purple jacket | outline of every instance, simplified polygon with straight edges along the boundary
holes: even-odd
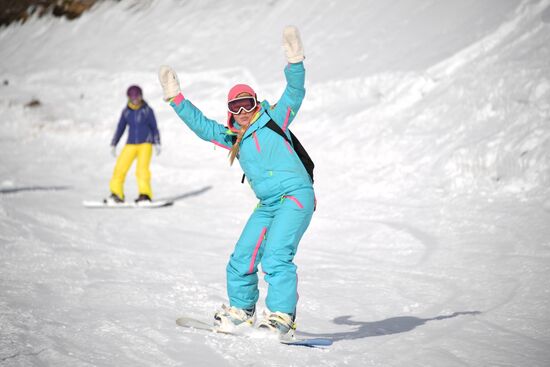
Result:
[[[138,110],[134,110],[127,107],[123,110],[115,133],[111,143],[112,146],[116,146],[123,134],[127,126],[129,126],[128,138],[126,144],[138,144],[145,143],[160,144],[160,136],[153,110],[144,101],[142,106]]]

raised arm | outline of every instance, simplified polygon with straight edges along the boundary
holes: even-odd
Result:
[[[288,63],[285,69],[285,76],[287,83],[285,90],[277,103],[274,109],[270,114],[275,122],[281,126],[283,130],[286,130],[298,111],[305,95],[305,69],[303,64],[304,56],[303,46],[299,32],[297,28],[293,26],[286,26],[283,32],[283,46]]]
[[[225,148],[230,149],[232,145],[232,136],[228,134],[227,128],[223,125],[206,117],[202,112],[183,96],[181,92],[177,75],[171,67],[163,65],[159,71],[159,80],[163,89],[164,99],[168,101],[178,115],[189,128],[199,137],[204,140]]]

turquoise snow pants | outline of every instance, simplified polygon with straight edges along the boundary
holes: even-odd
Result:
[[[246,309],[254,307],[259,297],[257,270],[260,263],[268,289],[266,305],[271,312],[278,311],[294,315],[298,299],[296,266],[293,261],[300,240],[310,222],[314,208],[314,193],[312,188],[297,190],[282,197],[280,201],[269,205],[259,205],[250,217],[237,243],[227,266],[227,289],[231,306]]]

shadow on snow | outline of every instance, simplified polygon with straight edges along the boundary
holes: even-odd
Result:
[[[22,192],[27,191],[51,191],[68,190],[72,188],[69,186],[27,186],[25,187],[16,187],[4,188],[0,188],[0,194],[10,194]]]
[[[205,186],[203,188],[185,193],[180,195],[173,196],[160,198],[156,200],[165,200],[170,202],[174,202],[180,200],[182,200],[186,198],[200,195],[212,189],[212,186]]]
[[[335,318],[333,322],[338,325],[349,325],[357,328],[352,331],[348,331],[326,334],[318,334],[303,332],[299,332],[300,336],[315,337],[321,337],[330,338],[334,341],[351,340],[359,339],[369,337],[388,335],[406,332],[410,331],[430,321],[436,321],[453,318],[458,316],[467,315],[477,315],[482,312],[476,311],[467,311],[465,312],[456,312],[450,315],[439,316],[425,319],[411,316],[395,317],[379,321],[370,322],[356,321],[350,320],[352,316],[347,315]]]

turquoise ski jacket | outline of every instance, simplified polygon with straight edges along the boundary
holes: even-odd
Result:
[[[271,119],[280,126],[290,139],[288,128],[293,121],[302,103],[305,93],[305,66],[301,63],[288,64],[285,69],[285,74],[287,85],[282,95],[275,105],[271,105],[265,100],[261,102],[260,116],[248,129],[242,139],[238,157],[240,165],[257,197],[263,204],[268,205],[297,190],[307,188],[312,188],[312,182],[302,163],[290,144],[286,140],[266,126]],[[227,149],[232,149],[234,134],[226,126],[204,116],[202,112],[181,94],[172,101],[171,105],[182,120],[194,133],[202,139]]]

